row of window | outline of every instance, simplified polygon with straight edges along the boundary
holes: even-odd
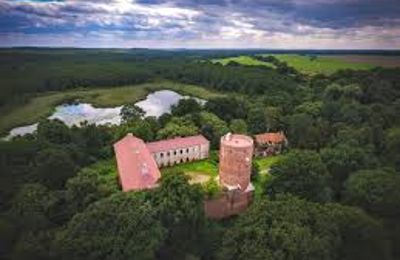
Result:
[[[161,162],[159,163],[159,167],[164,167],[173,166],[173,165],[187,162],[198,159],[196,158],[181,158],[180,160],[167,162]]]
[[[162,159],[164,156],[164,155],[169,156],[173,154],[174,155],[181,154],[185,153],[183,152],[189,153],[189,151],[196,151],[197,149],[197,147],[192,147],[190,148],[183,149],[172,151],[174,152],[170,151],[172,152],[169,151],[164,153],[164,152],[159,153],[159,155]]]

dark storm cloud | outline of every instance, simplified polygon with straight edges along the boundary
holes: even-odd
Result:
[[[400,0],[251,0],[168,0],[107,0],[25,1],[8,1],[0,0],[0,33],[16,33],[20,39],[22,34],[49,34],[86,33],[118,37],[122,39],[143,40],[197,40],[201,42],[225,41],[230,43],[247,41],[273,43],[278,44],[298,40],[304,41],[304,44],[312,44],[312,40],[328,42],[340,37],[348,37],[349,40],[362,42],[363,37],[375,37],[377,42],[386,40],[395,42],[398,38],[400,23]],[[12,39],[12,35],[7,35],[7,39]]]
[[[350,26],[375,25],[387,24],[393,19],[400,19],[400,0],[310,0],[232,0],[228,1],[202,0],[198,1],[192,0],[140,0],[136,2],[147,4],[171,4],[181,6],[199,8],[210,8],[210,6],[227,7],[233,10],[245,13],[250,16],[255,13],[270,12],[285,15],[289,15],[292,19],[317,26],[335,28]]]

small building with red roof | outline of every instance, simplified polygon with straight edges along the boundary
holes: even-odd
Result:
[[[278,132],[272,132],[260,134],[254,136],[255,144],[255,155],[258,156],[264,156],[275,155],[281,153],[282,149],[288,145],[288,141],[285,135],[282,131]]]
[[[136,137],[131,134],[129,134],[114,144],[114,150],[116,157],[118,171],[120,183],[123,191],[140,190],[154,188],[157,184],[157,182],[161,175],[157,165],[154,159],[143,140]]]

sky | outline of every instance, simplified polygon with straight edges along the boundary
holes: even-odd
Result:
[[[8,1],[0,0],[0,46],[40,46],[106,48],[254,48],[277,49],[400,49],[400,0],[63,0],[12,0]]]

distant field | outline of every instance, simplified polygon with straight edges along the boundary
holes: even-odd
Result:
[[[230,61],[236,62],[242,65],[253,66],[264,66],[273,68],[276,67],[272,64],[267,62],[260,61],[251,57],[247,56],[240,56],[238,57],[232,57],[220,59],[213,59],[212,62],[215,63],[219,63],[223,65],[227,65]]]
[[[388,56],[368,55],[334,55],[330,56],[326,56],[324,57],[329,57],[335,59],[351,63],[370,64],[376,66],[386,67],[391,68],[400,67],[400,56]]]
[[[287,62],[289,66],[293,67],[297,70],[303,73],[311,75],[318,74],[326,74],[328,75],[334,73],[339,70],[347,69],[360,70],[366,70],[374,68],[376,66],[372,64],[362,63],[353,62],[349,60],[345,60],[337,58],[338,56],[333,57],[331,56],[310,56],[302,55],[282,54],[272,55],[276,57],[280,60]],[[268,57],[268,54],[264,55]]]
[[[208,99],[223,95],[198,86],[175,83],[167,81],[161,81],[163,82],[149,83],[131,86],[85,89],[77,89],[65,91],[49,92],[37,95],[31,98],[29,102],[24,105],[17,107],[9,107],[1,111],[0,124],[0,133],[4,134],[9,130],[14,127],[31,124],[36,122],[42,118],[50,115],[55,106],[59,105],[67,100],[78,99],[83,102],[90,103],[97,107],[110,107],[117,106],[138,101],[145,98],[148,93],[156,90],[167,89],[172,90],[184,95],[189,95],[204,99]]]
[[[288,64],[304,74],[312,75],[319,74],[324,74],[328,75],[334,73],[339,70],[347,69],[360,70],[368,70],[378,66],[387,67],[400,67],[400,56],[390,56],[368,55],[310,55],[288,54],[262,54],[262,56],[267,56],[271,55],[277,57],[279,60],[287,62]],[[247,66],[264,66],[272,68],[276,67],[271,63],[260,61],[249,56],[240,56],[236,57],[232,57],[210,60],[214,63],[218,63],[225,65],[232,61]]]

